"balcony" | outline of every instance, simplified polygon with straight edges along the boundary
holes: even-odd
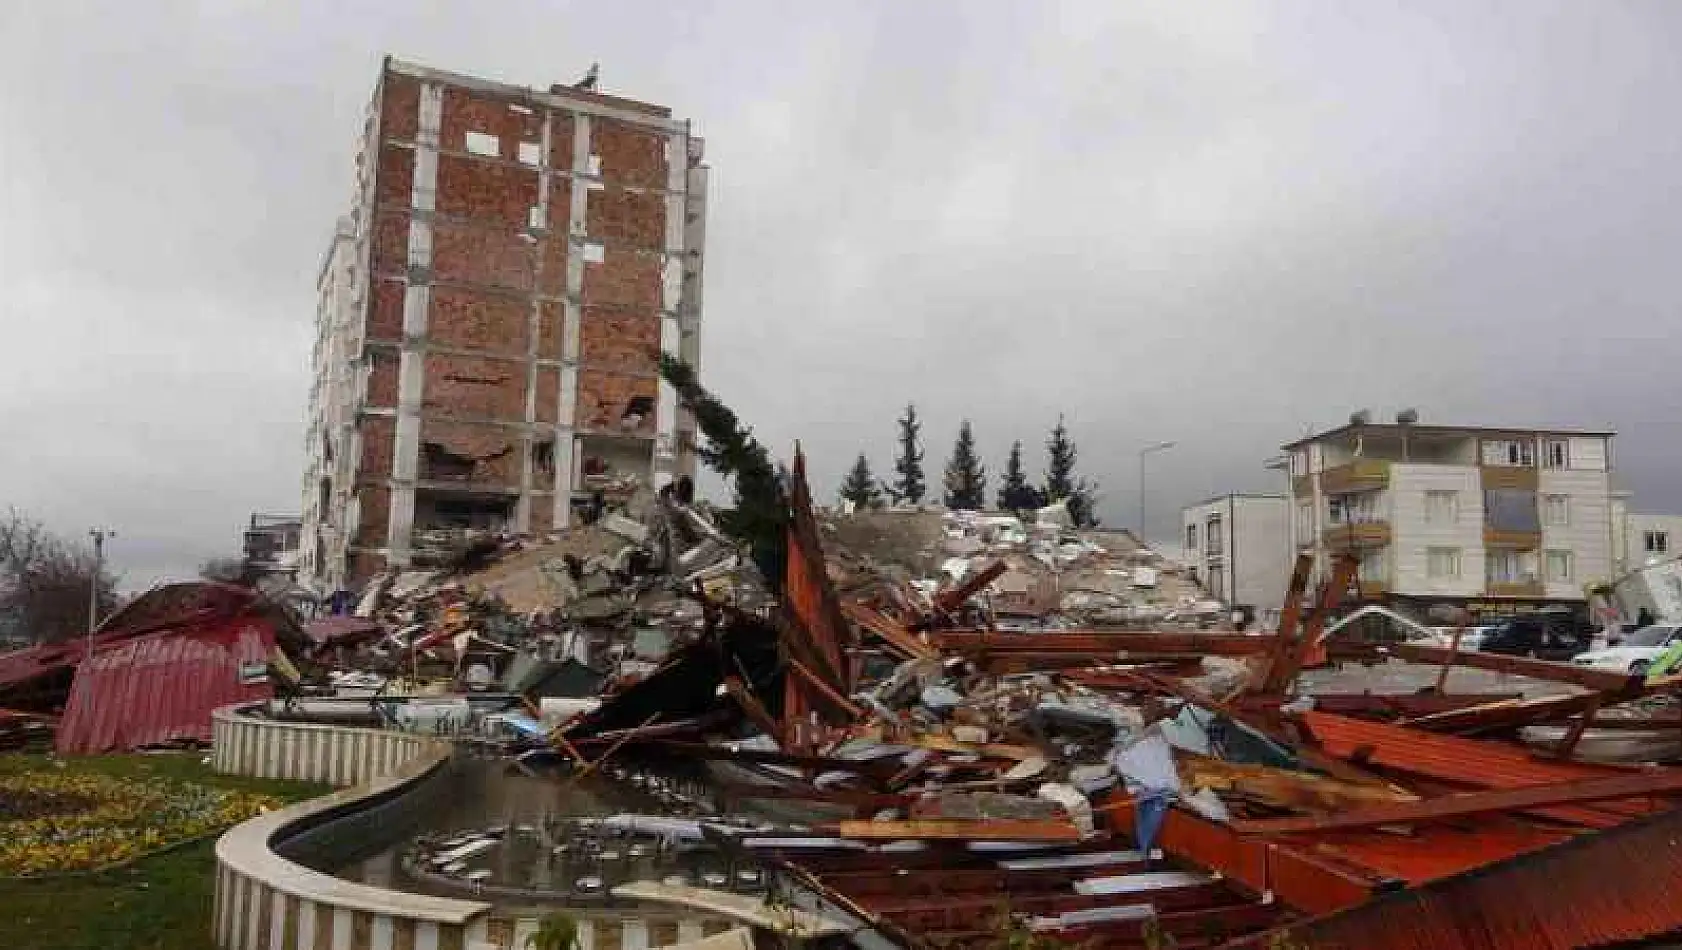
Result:
[[[1375,520],[1330,526],[1323,533],[1323,540],[1326,546],[1333,550],[1343,550],[1370,547],[1379,547],[1389,544],[1392,538],[1391,525],[1386,521]]]
[[[1329,495],[1383,489],[1388,487],[1391,462],[1385,460],[1371,459],[1356,459],[1346,464],[1326,469],[1320,475],[1321,493]]]
[[[1486,595],[1493,597],[1542,597],[1545,593],[1544,583],[1540,579],[1532,578],[1522,580],[1500,581],[1491,579],[1486,581]]]
[[[1479,468],[1481,488],[1486,491],[1494,490],[1537,491],[1539,487],[1539,473],[1537,468],[1522,466],[1486,466]]]
[[[1497,528],[1486,524],[1483,529],[1483,540],[1486,547],[1520,550],[1534,550],[1540,547],[1542,542],[1542,532],[1538,530],[1510,530]]]
[[[1360,580],[1358,584],[1360,595],[1364,598],[1370,598],[1374,599],[1381,598],[1387,593],[1388,586],[1384,581],[1370,580]]]

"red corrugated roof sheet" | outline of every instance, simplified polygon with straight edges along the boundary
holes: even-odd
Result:
[[[1299,946],[1323,950],[1546,950],[1628,944],[1682,931],[1682,902],[1675,897],[1682,886],[1682,811],[1672,811],[1603,831],[1579,836],[1571,841],[1470,872],[1384,896],[1340,912],[1238,942],[1243,947]]]
[[[1576,762],[1538,759],[1520,746],[1460,738],[1318,712],[1306,712],[1299,717],[1318,744],[1331,755],[1398,772],[1478,788],[1513,788],[1627,774],[1625,770]],[[1628,799],[1577,806],[1538,807],[1528,813],[1593,827],[1606,827],[1653,810],[1652,802],[1642,799]]]
[[[211,712],[219,706],[267,699],[273,694],[265,671],[275,643],[273,629],[260,616],[219,619],[141,638],[99,652],[79,667],[56,739],[60,754],[107,752],[195,740],[207,742],[211,736]]]

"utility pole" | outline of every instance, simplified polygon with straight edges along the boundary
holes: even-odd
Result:
[[[1139,452],[1138,515],[1137,523],[1139,534],[1138,542],[1145,546],[1146,489],[1145,488],[1146,460],[1149,455],[1170,449],[1178,444],[1174,441],[1163,441],[1142,448]]]
[[[82,660],[84,664],[92,662],[94,633],[99,621],[99,599],[104,560],[103,550],[106,539],[116,537],[116,531],[104,528],[91,528],[88,535],[93,539],[95,561],[89,584],[90,588],[89,595],[88,627]],[[88,701],[91,709],[91,680],[90,680]]]
[[[103,551],[105,540],[117,537],[115,530],[101,528],[89,529],[89,535],[93,540],[95,560],[90,582],[88,609],[88,646],[91,651],[92,636],[99,622],[99,599],[104,560]]]

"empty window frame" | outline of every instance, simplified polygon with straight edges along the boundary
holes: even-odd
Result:
[[[1644,549],[1647,554],[1668,554],[1668,532],[1659,530],[1646,530],[1643,534]]]
[[[465,146],[467,151],[476,155],[495,157],[500,156],[500,142],[497,136],[486,133],[469,131],[465,136]]]
[[[1551,439],[1544,442],[1543,449],[1543,461],[1544,467],[1558,469],[1565,469],[1570,467],[1569,440],[1559,439]]]

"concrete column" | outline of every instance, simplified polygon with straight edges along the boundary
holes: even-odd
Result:
[[[421,87],[411,195],[408,272],[403,310],[403,338],[400,351],[398,403],[390,487],[387,545],[387,562],[401,567],[410,564],[423,398],[427,326],[432,276],[432,216],[435,206],[443,88],[429,82]]]
[[[590,174],[591,136],[591,118],[585,113],[572,113],[573,123],[572,177],[565,239],[567,243],[563,313],[561,365],[558,392],[555,458],[557,477],[553,521],[556,530],[570,525],[572,492],[577,464],[575,426],[581,329],[583,268],[582,244],[587,234],[587,201],[594,179],[583,177]]]
[[[542,285],[544,258],[544,249],[553,236],[548,233],[551,175],[549,160],[552,137],[552,111],[544,111],[541,129],[537,205],[528,215],[526,225],[533,239],[533,276],[528,332],[524,418],[526,429],[521,441],[522,449],[520,495],[515,512],[515,530],[521,533],[530,532],[533,500],[532,494],[535,477],[533,455],[533,447],[536,436],[538,360],[542,356],[539,344],[542,313]]]
[[[668,161],[665,206],[665,251],[660,322],[660,347],[662,355],[681,356],[683,339],[680,323],[683,295],[688,175],[688,132],[674,132],[668,136],[666,151]],[[656,432],[651,463],[653,487],[659,489],[673,481],[676,462],[676,446],[677,396],[674,388],[662,378],[658,384],[655,418]]]

